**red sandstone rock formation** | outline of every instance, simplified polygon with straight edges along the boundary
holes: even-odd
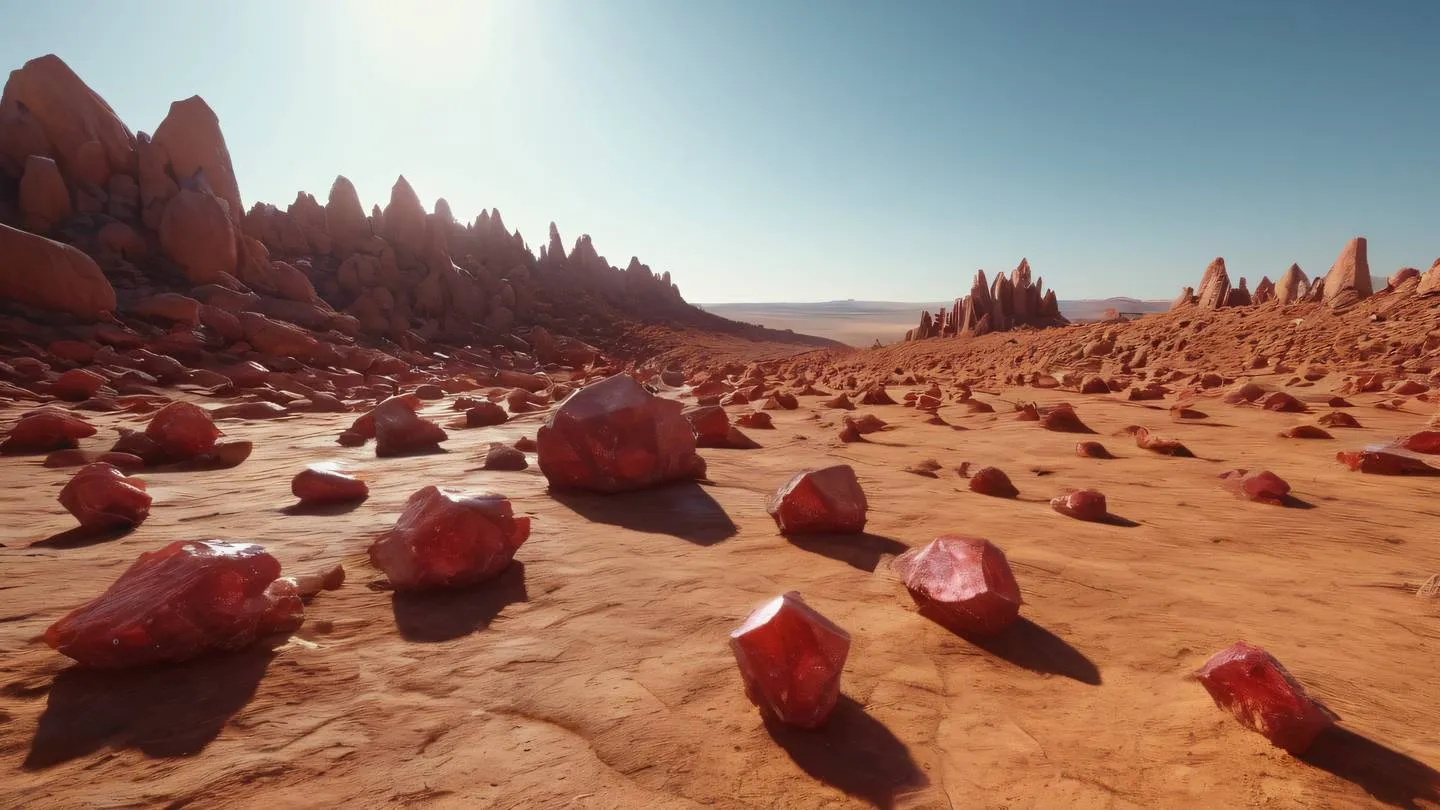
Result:
[[[1367,257],[1367,240],[1363,237],[1355,237],[1348,242],[1323,281],[1323,301],[1333,308],[1338,308],[1368,297],[1372,294],[1372,285]]]
[[[1009,276],[998,275],[993,284],[987,286],[984,270],[977,271],[969,295],[956,301],[949,308],[941,307],[933,317],[928,310],[922,313],[919,327],[906,333],[906,340],[915,340],[943,336],[976,336],[994,331],[1004,331],[1021,326],[1041,327],[1062,325],[1068,322],[1059,314],[1058,301],[1053,291],[1043,292],[1043,278],[1032,282],[1028,260],[1023,259]]]

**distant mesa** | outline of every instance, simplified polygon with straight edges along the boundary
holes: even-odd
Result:
[[[1039,328],[1063,325],[1069,322],[1060,314],[1059,303],[1053,290],[1043,292],[1043,278],[1031,283],[1031,270],[1028,260],[1022,258],[1021,262],[1008,276],[1001,274],[989,285],[983,270],[976,271],[969,295],[955,301],[949,309],[940,308],[933,317],[928,310],[922,313],[919,325],[905,334],[906,341],[940,337],[973,336],[1025,327]]]

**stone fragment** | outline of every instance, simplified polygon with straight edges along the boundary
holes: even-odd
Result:
[[[94,530],[138,526],[148,516],[152,498],[146,491],[145,482],[138,478],[128,477],[110,463],[96,462],[85,466],[75,473],[59,494],[59,501],[77,520],[83,528]]]
[[[524,452],[511,446],[496,442],[490,444],[483,462],[483,469],[495,471],[520,471],[528,468],[529,463]]]
[[[556,409],[537,433],[539,467],[552,486],[609,493],[640,489],[678,480],[691,480],[705,476],[705,461],[695,453],[695,436],[679,402],[654,396],[628,375],[617,375],[578,390]]]
[[[776,597],[753,611],[741,626],[731,633],[730,643],[748,697],[766,720],[807,728],[815,728],[823,724],[839,701],[841,676],[851,643],[849,634],[805,603],[800,594],[792,591]]]
[[[164,462],[177,462],[190,460],[213,449],[222,433],[215,425],[209,413],[203,408],[188,402],[173,402],[154,414],[146,428],[144,435],[153,442]]]
[[[465,411],[465,427],[470,428],[489,427],[505,423],[509,416],[503,407],[495,403],[484,401],[476,403]]]
[[[349,503],[366,499],[369,494],[368,485],[364,481],[325,465],[312,465],[294,476],[292,480],[292,494],[303,504],[311,505]]]
[[[1004,472],[994,466],[987,466],[976,471],[969,480],[969,488],[972,492],[993,497],[1008,498],[1018,497],[1019,491]]]
[[[1059,432],[1087,434],[1095,432],[1081,421],[1073,408],[1067,405],[1058,405],[1044,413],[1039,420],[1041,427],[1047,430]]]
[[[1146,428],[1140,427],[1135,431],[1134,436],[1137,447],[1163,455],[1179,457],[1194,457],[1193,453],[1183,444],[1177,440],[1163,438],[1154,434]]]
[[[863,532],[867,519],[868,502],[853,469],[847,465],[837,465],[798,473],[772,495],[766,506],[781,534],[828,533],[846,534]]]
[[[530,534],[530,517],[514,515],[511,502],[502,495],[485,492],[463,493],[427,485],[409,498],[393,529],[372,544],[368,552],[372,564],[385,573],[394,589],[402,590],[473,585],[495,578],[510,564],[516,552]]]
[[[1059,513],[1079,520],[1093,522],[1104,522],[1108,516],[1107,500],[1103,494],[1094,490],[1080,490],[1062,495],[1050,500],[1050,504],[1053,510]]]
[[[1301,413],[1308,412],[1308,407],[1293,396],[1285,392],[1277,391],[1266,396],[1260,403],[1262,408],[1268,411],[1292,413]]]
[[[1083,441],[1076,444],[1076,455],[1083,458],[1108,459],[1113,459],[1114,455],[1100,443],[1095,441]]]
[[[976,637],[992,636],[1006,629],[1016,620],[1023,600],[1017,583],[1003,552],[986,539],[946,533],[922,548],[910,550],[898,556],[892,564],[920,609],[921,614],[961,635]]]
[[[1333,438],[1331,434],[1319,427],[1312,425],[1301,424],[1290,428],[1278,434],[1283,438],[1304,439],[1329,439]]]
[[[1320,416],[1317,420],[1319,424],[1329,427],[1338,427],[1359,428],[1361,426],[1357,419],[1350,414],[1340,411],[1333,411]]]
[[[1440,469],[1426,464],[1423,460],[1399,453],[1380,445],[1373,445],[1359,451],[1342,451],[1337,454],[1336,459],[1353,471],[1370,474],[1385,475],[1405,475],[1428,476],[1440,475]]]
[[[853,410],[855,406],[846,395],[842,393],[822,403],[823,407],[845,410]]]
[[[1274,745],[1294,755],[1303,754],[1320,734],[1335,724],[1339,718],[1321,702],[1309,695],[1305,689],[1276,659],[1263,649],[1241,641],[1215,654],[1195,673],[1195,677],[1212,697],[1218,707],[1232,713],[1243,726],[1264,736]]]
[[[207,540],[173,542],[158,551],[144,553],[102,595],[68,614],[47,629],[43,639],[50,646],[87,667],[116,668],[185,661],[211,651],[235,650],[248,646],[263,635],[294,631],[304,620],[304,607],[292,585],[280,581],[281,564],[259,545]]]
[[[1413,452],[1425,454],[1440,454],[1440,431],[1430,430],[1423,430],[1401,438],[1396,441],[1397,446]]]
[[[27,412],[12,426],[6,439],[0,443],[0,453],[10,454],[35,453],[74,448],[78,446],[78,440],[96,434],[96,429],[86,421],[69,413],[51,408],[42,408]]]
[[[78,402],[90,399],[96,396],[105,383],[105,378],[98,374],[87,369],[72,369],[60,375],[53,384],[52,393],[59,398],[67,401]]]
[[[730,426],[728,414],[720,406],[705,406],[684,412],[685,417],[694,431],[696,446],[704,448],[725,448],[730,446],[729,441]]]
[[[1235,469],[1220,474],[1221,484],[1238,497],[1253,501],[1275,505],[1283,505],[1290,493],[1290,485],[1278,476],[1268,470],[1250,471],[1243,469]]]

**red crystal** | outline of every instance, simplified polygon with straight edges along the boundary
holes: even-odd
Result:
[[[537,433],[539,467],[552,486],[610,493],[640,489],[672,481],[702,478],[705,472],[705,461],[695,453],[695,436],[679,402],[654,396],[628,375],[616,375],[577,391],[562,403]]]
[[[1018,496],[1019,492],[1005,473],[996,467],[985,467],[976,471],[969,481],[969,489],[979,494],[995,497],[1014,498]]]
[[[1220,474],[1222,485],[1237,496],[1253,501],[1278,505],[1283,504],[1290,491],[1290,485],[1278,476],[1267,470],[1251,472],[1245,469],[1236,469]]]
[[[1308,695],[1305,689],[1276,659],[1263,649],[1241,641],[1213,655],[1195,675],[1219,707],[1231,712],[1242,725],[1263,735],[1276,746],[1296,755],[1302,754],[1322,731],[1334,725],[1339,718],[1322,703]]]
[[[925,616],[963,635],[986,636],[1001,632],[1016,620],[1022,601],[1018,585],[1002,551],[985,539],[951,534],[938,537],[922,548],[906,551],[891,563]]]
[[[55,396],[61,399],[78,402],[95,397],[105,382],[105,378],[95,372],[85,369],[72,369],[61,374],[54,383],[52,390]]]
[[[152,418],[143,434],[152,440],[167,461],[182,461],[191,459],[214,448],[217,440],[222,434],[214,424],[210,414],[203,408],[188,402],[173,402],[160,410]]]
[[[292,494],[303,503],[312,504],[323,504],[344,503],[362,500],[368,497],[368,486],[364,481],[331,468],[319,465],[314,465],[300,472],[292,480]]]
[[[1422,430],[1408,436],[1404,437],[1397,441],[1398,446],[1411,451],[1426,454],[1440,454],[1440,431],[1428,430]]]
[[[1054,407],[1040,418],[1041,427],[1050,431],[1073,433],[1093,433],[1094,431],[1082,422],[1072,407],[1065,405]]]
[[[1111,459],[1115,457],[1101,443],[1094,441],[1083,441],[1076,444],[1076,452],[1077,456],[1081,457],[1101,459]]]
[[[463,493],[428,486],[411,495],[393,529],[369,546],[370,561],[388,576],[392,586],[398,590],[471,585],[494,578],[508,566],[530,531],[530,517],[513,515],[511,502],[502,495],[483,492]]]
[[[800,594],[792,591],[776,597],[753,611],[741,626],[731,633],[730,642],[748,697],[766,719],[805,728],[816,728],[824,723],[838,701],[842,671],[850,648],[850,635],[804,602]]]
[[[139,478],[127,477],[111,464],[96,461],[83,467],[76,472],[61,491],[58,500],[86,529],[100,529],[118,527],[137,526],[147,518],[153,498],[146,492],[146,483]]]
[[[103,594],[54,623],[43,636],[48,645],[87,667],[116,668],[188,660],[209,651],[240,649],[266,634],[292,631],[302,623],[305,608],[294,588],[280,579],[281,564],[259,545],[211,541],[176,541],[155,552],[144,553]]]
[[[0,452],[17,453],[46,452],[56,450],[77,448],[79,439],[94,435],[97,431],[92,425],[80,418],[56,409],[43,408],[26,412],[12,427],[5,441],[0,444]]]
[[[729,418],[724,409],[718,406],[704,406],[684,413],[685,417],[692,427],[695,434],[697,447],[718,448],[725,448],[730,446],[729,436],[730,430]]]
[[[1193,457],[1193,453],[1183,444],[1177,440],[1165,439],[1151,433],[1148,429],[1141,427],[1135,430],[1134,435],[1138,448],[1146,449],[1159,454],[1180,457]]]
[[[1105,496],[1096,490],[1082,490],[1065,494],[1050,500],[1051,508],[1059,513],[1079,520],[1093,522],[1102,522],[1108,517],[1108,509]]]
[[[1381,446],[1371,446],[1359,451],[1340,451],[1335,458],[1352,470],[1368,474],[1389,475],[1440,475],[1440,470],[1427,464],[1423,460],[1391,451]]]
[[[421,417],[417,412],[422,403],[415,394],[407,394],[387,399],[378,405],[368,414],[357,420],[352,430],[356,430],[368,418],[376,440],[375,454],[380,457],[386,457],[431,451],[438,448],[439,443],[448,440],[446,432],[437,424]]]
[[[771,496],[766,510],[774,519],[781,534],[823,533],[858,533],[863,531],[867,517],[868,503],[853,469],[847,465],[837,465],[798,473]]]

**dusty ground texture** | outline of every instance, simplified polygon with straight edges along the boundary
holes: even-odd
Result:
[[[221,424],[231,437],[256,441],[255,455],[236,469],[201,473],[143,473],[156,499],[151,518],[132,534],[102,542],[76,537],[55,498],[69,471],[42,468],[40,457],[0,459],[0,799],[3,807],[624,807],[819,808],[1074,807],[1079,808],[1440,806],[1440,708],[1433,686],[1438,614],[1413,588],[1440,568],[1433,529],[1440,478],[1385,478],[1349,472],[1333,455],[1421,428],[1435,408],[1423,395],[1392,411],[1374,408],[1388,393],[1350,395],[1361,429],[1333,429],[1334,440],[1282,440],[1280,430],[1316,421],[1339,374],[1295,392],[1314,412],[1285,415],[1202,397],[1193,406],[1208,418],[1172,423],[1166,402],[1023,388],[975,389],[995,414],[946,401],[943,426],[904,406],[860,407],[894,425],[856,445],[835,440],[842,414],[809,395],[796,411],[772,411],[777,429],[747,431],[762,450],[705,450],[712,482],[621,496],[551,496],[540,473],[477,470],[487,442],[532,436],[546,414],[521,415],[502,427],[453,431],[445,454],[386,460],[333,442],[354,414]],[[263,543],[294,573],[345,562],[350,581],[313,600],[301,631],[258,650],[141,672],[85,674],[35,640],[54,619],[103,590],[138,554],[174,539],[225,537]],[[534,518],[534,534],[498,583],[435,596],[403,597],[370,586],[383,578],[363,557],[369,541],[392,524],[407,496],[424,484],[500,490]],[[841,706],[821,732],[769,731],[744,696],[726,636],[759,602],[791,588],[853,635]],[[1026,599],[1021,625],[980,647],[920,617],[888,566],[893,555],[948,531],[988,537],[1007,552]],[[1343,718],[1344,727],[1299,761],[1223,714],[1187,675],[1215,651],[1240,638],[1265,647]],[[766,496],[798,469],[840,462],[854,464],[872,505],[868,535],[785,540],[764,511]],[[287,482],[306,463],[339,460],[369,479],[372,497],[349,511],[295,515]],[[1240,502],[1217,486],[1216,474],[1234,467],[1267,468],[1288,480],[1299,503],[1287,508]],[[1120,522],[1089,525],[1053,513],[1045,502],[1068,486],[1102,490]],[[1055,433],[1014,418],[1017,401],[1071,402],[1098,436]],[[1018,502],[970,494],[955,467],[999,465],[1022,490]],[[1136,423],[1185,442],[1200,458],[1157,457],[1117,432]],[[140,425],[144,417],[97,415],[102,432],[81,446],[107,448],[115,425]],[[1099,439],[1118,459],[1076,458],[1078,439]],[[926,459],[943,465],[935,479],[902,471]],[[1292,376],[1258,371],[1258,382],[1279,386]]]

